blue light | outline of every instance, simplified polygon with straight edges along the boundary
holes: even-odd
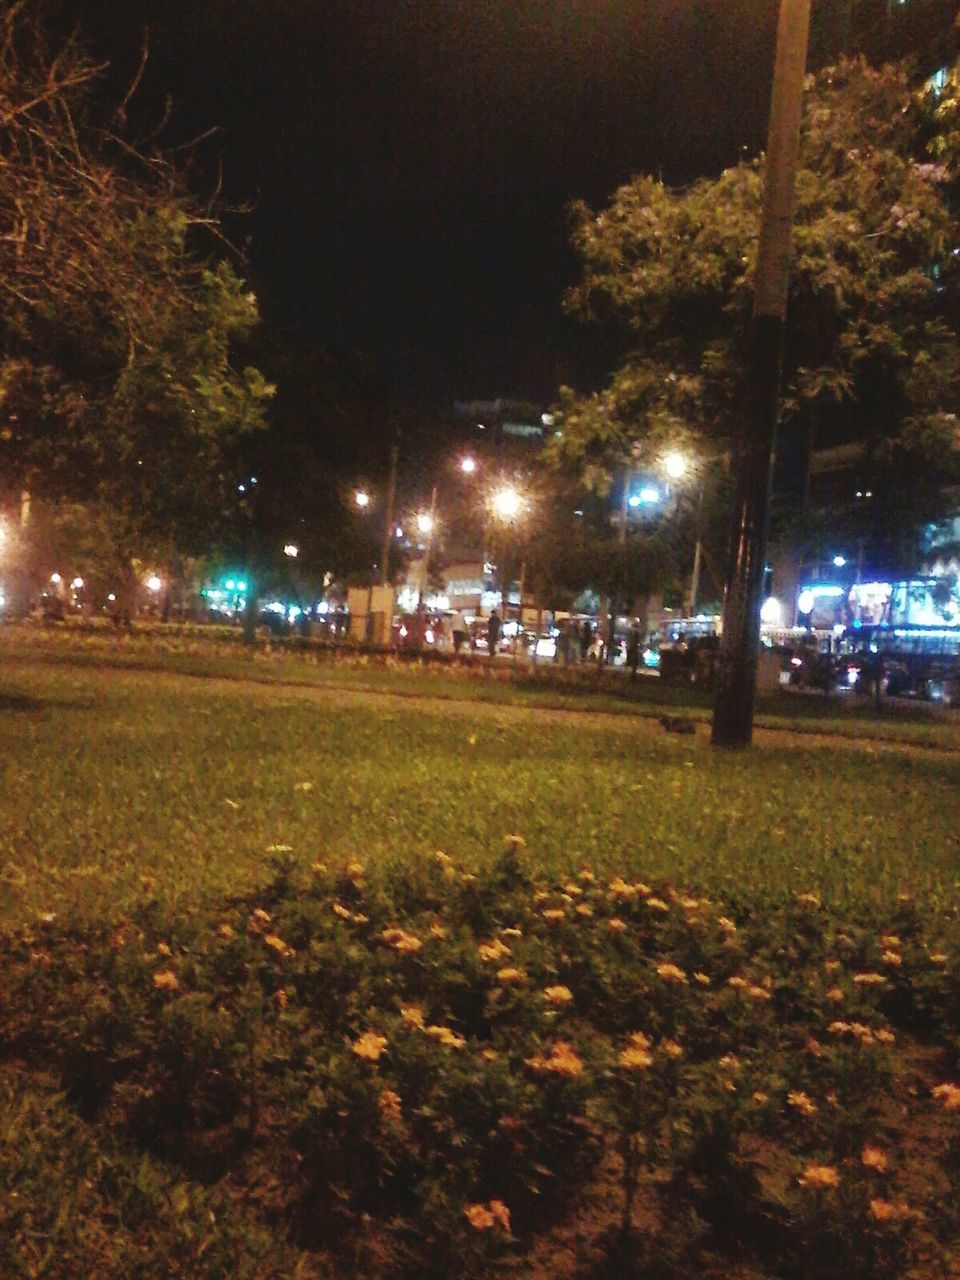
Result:
[[[236,584],[237,591],[244,592],[247,586],[246,581],[240,580]]]
[[[842,555],[835,555],[832,562],[834,566],[840,568],[844,567],[847,563],[846,557]]]
[[[236,586],[235,579],[229,579],[225,582],[225,586],[227,590],[234,590]]]

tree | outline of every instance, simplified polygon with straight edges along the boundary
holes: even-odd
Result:
[[[875,503],[852,515],[892,561],[903,560],[955,473],[958,354],[954,319],[942,302],[955,278],[955,225],[948,199],[953,154],[945,145],[936,164],[924,150],[934,129],[930,96],[914,92],[903,68],[890,66],[877,70],[860,60],[843,62],[809,80],[802,143],[784,366],[783,435],[801,443],[800,460],[821,443],[858,440]],[[675,192],[651,177],[639,177],[620,189],[601,213],[576,206],[574,240],[584,262],[583,278],[567,300],[573,312],[616,325],[632,347],[606,388],[587,397],[563,392],[564,434],[556,450],[595,487],[605,484],[631,454],[649,462],[681,430],[687,446],[712,459],[725,454],[735,431],[745,364],[762,178],[759,158]]]
[[[0,159],[4,174],[0,205],[0,462],[9,489],[26,489],[41,501],[83,501],[107,513],[128,572],[135,554],[163,558],[208,544],[230,481],[222,467],[224,449],[237,437],[262,425],[270,388],[256,369],[238,367],[237,351],[258,321],[256,301],[230,263],[213,204],[194,200],[175,165],[156,148],[139,149],[122,134],[126,100],[109,112],[98,107],[97,84],[102,71],[74,39],[52,54],[45,41],[39,4],[15,3],[0,21]]]

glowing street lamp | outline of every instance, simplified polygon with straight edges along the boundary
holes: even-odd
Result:
[[[297,558],[299,555],[299,548],[296,544],[290,543],[286,543],[283,549],[284,555],[290,558]]]
[[[50,583],[55,586],[59,585],[61,583],[62,579],[61,575],[57,572],[55,572],[50,575]]]
[[[150,591],[155,593],[160,591],[162,586],[162,580],[158,575],[154,574],[147,578],[146,585]]]
[[[354,501],[357,508],[363,510],[369,507],[371,501],[370,494],[365,490],[357,490],[354,496]]]
[[[491,500],[491,506],[494,513],[498,518],[509,521],[514,520],[520,515],[523,504],[522,498],[519,492],[511,486],[505,486],[493,493]]]
[[[84,579],[78,575],[71,581],[71,586],[74,591],[82,589],[84,585]]]
[[[420,533],[426,535],[432,533],[435,521],[433,515],[428,512],[419,512],[416,518],[417,528]]]
[[[663,463],[664,469],[669,477],[676,480],[682,478],[688,469],[688,460],[683,454],[677,451],[671,451],[664,456]]]
[[[475,459],[471,456],[467,455],[461,459],[460,466],[461,472],[466,475],[471,475],[475,473],[477,469],[477,464]]]

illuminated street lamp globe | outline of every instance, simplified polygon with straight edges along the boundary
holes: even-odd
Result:
[[[432,515],[427,512],[422,512],[418,514],[416,519],[418,531],[422,534],[428,534],[432,531],[434,523]]]
[[[160,577],[154,574],[149,577],[146,581],[146,585],[149,590],[153,592],[159,592],[162,586],[162,581]]]
[[[358,490],[355,494],[355,505],[360,509],[366,509],[370,503],[370,494],[364,490]]]
[[[460,468],[463,474],[470,475],[474,474],[477,468],[476,460],[471,456],[467,455],[461,459]]]
[[[299,555],[299,548],[296,544],[290,543],[286,543],[283,549],[285,555],[290,558],[297,558]]]
[[[664,458],[664,468],[668,476],[672,479],[680,479],[686,472],[688,465],[687,460],[684,455],[676,451],[670,451]]]
[[[500,518],[506,520],[514,520],[519,516],[522,506],[522,498],[518,491],[510,486],[506,486],[496,491],[493,495],[491,502],[494,513]]]

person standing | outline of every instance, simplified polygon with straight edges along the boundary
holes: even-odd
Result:
[[[487,632],[488,652],[491,656],[495,656],[497,651],[502,630],[502,625],[500,617],[496,609],[494,608],[488,618]]]
[[[627,663],[630,668],[632,679],[636,679],[640,663],[641,649],[641,631],[639,619],[635,618],[629,628],[627,643]]]
[[[586,662],[589,655],[593,632],[591,624],[588,619],[584,619],[580,629],[579,639],[580,657],[581,662]]]

